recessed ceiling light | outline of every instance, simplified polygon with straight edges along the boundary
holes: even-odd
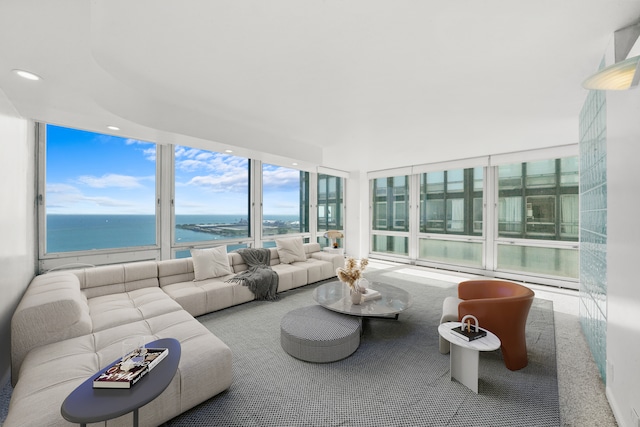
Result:
[[[108,129],[116,131],[120,130],[120,128],[116,126],[107,126]]]
[[[234,150],[226,149],[225,152],[228,153],[232,153],[233,151]]]
[[[299,164],[295,162],[292,163],[293,166],[297,166]]]
[[[13,72],[15,73],[19,76],[26,79],[34,81],[41,80],[41,77],[33,73],[24,70],[14,69]]]

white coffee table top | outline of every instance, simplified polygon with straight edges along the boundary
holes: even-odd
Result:
[[[438,331],[441,336],[452,344],[479,351],[492,351],[501,347],[501,341],[497,336],[491,332],[481,327],[481,329],[487,332],[486,336],[472,341],[468,341],[451,330],[462,325],[460,322],[446,322],[439,325]]]

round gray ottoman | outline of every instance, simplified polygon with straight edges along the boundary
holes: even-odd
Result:
[[[299,359],[310,362],[323,363],[332,362],[348,357],[358,348],[360,342],[361,318],[336,313],[317,305],[293,309],[281,319],[281,346],[288,354]]]

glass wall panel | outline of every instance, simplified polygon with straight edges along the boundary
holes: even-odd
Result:
[[[249,159],[210,151],[176,145],[174,152],[175,156],[175,211],[175,243],[184,243],[237,238],[246,238],[250,236],[249,223],[250,218],[249,203]]]
[[[524,246],[508,244],[498,244],[498,262],[497,269],[505,271],[526,272],[534,274],[562,277],[576,279],[578,278],[578,263],[579,251],[575,249]]]
[[[608,295],[607,268],[607,241],[608,237],[607,224],[608,207],[607,202],[607,124],[606,91],[589,91],[581,112],[579,121],[580,137],[580,179],[580,233],[580,321],[586,338],[603,380],[607,383],[607,344]],[[577,169],[577,165],[573,165],[572,170]]]
[[[437,262],[473,267],[482,268],[483,264],[482,256],[483,246],[483,242],[471,242],[448,240],[431,239],[419,239],[419,258]]]
[[[44,191],[46,228],[44,241],[46,253],[66,252],[156,245],[156,145],[147,142],[51,125],[46,125],[45,187]]]
[[[309,176],[308,172],[263,163],[262,172],[262,192],[263,204],[262,209],[263,220],[262,229],[262,237],[309,232]]]

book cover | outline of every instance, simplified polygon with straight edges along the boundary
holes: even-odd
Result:
[[[168,355],[169,350],[166,348],[147,348],[147,352],[145,356],[145,361],[148,365],[148,369],[151,370],[162,360]]]
[[[366,289],[366,292],[362,294],[362,301],[367,301],[374,300],[382,297],[379,291],[374,290],[370,289]]]
[[[142,378],[151,370],[163,359],[168,355],[168,349],[162,348],[148,348],[142,355],[137,349],[127,355],[124,360],[116,362],[111,366],[102,374],[96,377],[93,382],[93,388],[130,388]]]
[[[476,332],[475,328],[471,328],[471,331],[466,327],[459,326],[452,329],[452,331],[459,335],[462,338],[468,341],[472,341],[486,336],[487,334],[485,330],[479,329]]]

